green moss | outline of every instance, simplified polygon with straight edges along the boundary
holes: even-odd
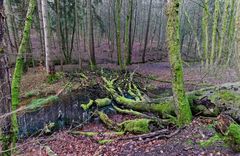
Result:
[[[142,117],[148,117],[148,116],[142,113],[136,111],[124,109],[122,109],[118,107],[117,108],[114,104],[113,108],[118,112],[124,114],[128,114]]]
[[[92,137],[97,135],[100,133],[96,132],[84,132],[78,131],[75,131],[71,132],[71,134],[78,135],[83,135],[88,137]]]
[[[86,104],[82,104],[81,106],[85,111],[89,109],[94,103],[94,102],[95,101],[91,100]]]
[[[136,134],[142,134],[150,132],[149,125],[151,121],[152,123],[152,120],[146,119],[137,119],[135,120],[129,120],[122,123],[121,122],[122,129],[126,132],[128,132]]]
[[[201,147],[205,148],[210,146],[217,142],[222,141],[223,141],[223,137],[217,134],[215,134],[215,135],[211,137],[211,138],[206,141],[201,142],[200,145]]]
[[[47,77],[47,81],[49,84],[53,84],[57,82],[64,77],[64,73],[60,72],[56,72],[58,73],[48,75]]]
[[[136,110],[143,111],[149,111],[157,113],[160,115],[169,114],[174,114],[173,102],[172,100],[163,102],[160,104],[149,103],[140,101],[136,101],[131,99],[128,99],[122,96],[119,96],[115,98],[118,103],[124,104],[123,105]]]
[[[102,145],[110,143],[114,141],[115,140],[98,140],[98,143]]]
[[[110,129],[116,130],[117,131],[121,131],[121,127],[116,123],[109,118],[106,114],[100,111],[98,111],[98,113],[99,117],[104,124]]]
[[[217,101],[218,100],[232,102],[238,102],[239,104],[240,100],[240,95],[237,93],[232,91],[226,90],[222,90],[216,93],[211,96],[210,97],[213,102]]]
[[[32,101],[27,107],[27,109],[31,110],[39,108],[44,106],[45,105],[51,103],[49,102],[54,102],[58,100],[60,98],[56,96],[48,96],[50,97],[37,99],[32,100]]]
[[[226,137],[227,137],[226,139],[228,143],[236,152],[240,152],[240,126],[236,124],[231,124],[229,127]]]
[[[108,98],[105,98],[101,99],[96,99],[95,102],[96,103],[98,107],[103,107],[107,106],[111,104],[112,100]]]

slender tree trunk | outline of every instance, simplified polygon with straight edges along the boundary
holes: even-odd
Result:
[[[216,41],[216,36],[218,23],[218,19],[220,7],[219,0],[215,0],[215,6],[213,18],[214,22],[213,20],[212,36],[212,43],[211,48],[210,61],[210,65],[212,68],[214,60],[215,56],[214,58],[215,53]]]
[[[133,36],[132,31],[133,27],[132,29],[133,25],[133,0],[130,0],[130,16],[129,23],[130,21],[129,26],[129,37],[128,42],[129,42],[128,44],[129,46],[127,60],[127,65],[130,65],[131,64],[132,50],[133,45],[132,42],[132,34]]]
[[[225,41],[224,43],[224,41],[227,29],[228,13],[229,6],[230,0],[225,0],[224,3],[225,3],[224,6],[224,12],[222,18],[222,26],[220,34],[220,42],[219,49],[217,55],[216,61],[215,63],[216,65],[221,61],[222,53],[224,46]],[[229,52],[230,54],[230,51]]]
[[[124,45],[125,43],[124,54],[124,68],[125,70],[128,64],[129,54],[131,46],[131,34],[132,36],[130,29],[131,31],[131,25],[133,25],[129,23],[132,23],[132,9],[133,1],[131,0],[129,0],[128,8],[128,12],[126,20],[125,33],[125,38]]]
[[[20,45],[16,62],[16,64],[12,80],[11,90],[12,94],[12,111],[15,111],[17,108],[19,104],[20,88],[21,81],[23,69],[23,65],[24,61],[23,62],[24,54],[28,46],[29,41],[30,37],[30,32],[32,24],[33,15],[36,7],[36,0],[30,0],[29,3],[28,11],[26,17],[22,40]],[[15,112],[11,117],[11,123],[12,121],[11,129],[12,137],[11,135],[12,147],[10,148],[14,149],[15,148],[17,139],[18,131],[17,115]]]
[[[121,0],[117,0],[116,3],[116,28],[117,26],[116,31],[117,29],[116,34],[117,48],[117,52],[118,62],[120,66],[120,69],[123,70],[122,56],[121,52],[122,54],[121,43]]]
[[[169,53],[169,59],[171,67],[172,75],[172,85],[174,102],[175,102],[176,113],[178,117],[178,121],[180,126],[182,126],[190,123],[192,118],[192,116],[189,104],[185,94],[184,85],[183,68],[180,50],[180,35],[179,12],[180,0],[168,0],[168,8],[167,15],[168,13],[167,30],[168,43]]]
[[[10,38],[13,40],[14,46],[17,52],[19,44],[19,39],[16,27],[16,23],[14,17],[14,15],[12,9],[11,1],[10,0],[6,0],[4,1],[5,3],[5,12],[7,16],[7,24],[9,32]]]
[[[41,43],[40,47],[41,45],[40,61],[40,65],[43,65],[44,59],[45,50],[43,45],[44,41],[43,36],[44,35],[43,28],[42,12],[41,5],[42,7],[41,2],[41,0],[37,0],[37,6],[38,10],[37,14],[37,18],[39,29],[40,45]]]
[[[88,34],[89,46],[88,44],[89,48],[89,50],[90,60],[89,58],[91,69],[94,69],[96,66],[95,52],[94,41],[93,25],[93,21],[92,8],[92,0],[88,0],[87,4],[88,14]]]
[[[63,53],[64,49],[63,46],[62,42],[63,44],[63,39],[61,33],[61,28],[60,13],[61,15],[59,0],[55,0],[55,7],[57,15],[56,18],[56,25],[58,42],[59,46],[60,57],[61,71],[63,71]]]
[[[205,65],[206,69],[208,68],[209,64],[209,60],[208,56],[209,52],[208,53],[209,48],[208,45],[209,41],[208,34],[208,24],[209,16],[208,18],[209,10],[209,0],[205,0],[204,5],[203,11],[204,13],[202,24],[203,33],[203,37],[202,41],[204,54],[205,61]]]
[[[79,68],[81,71],[82,67],[82,56],[80,48],[80,41],[81,43],[80,39],[80,35],[81,23],[82,21],[79,20],[78,12],[79,2],[76,0],[75,1],[75,19],[77,30],[76,35],[77,45],[77,49],[79,57],[78,59],[79,63]]]
[[[238,72],[237,72],[240,77],[240,1],[237,1],[236,4],[237,7],[236,12],[237,10],[236,15],[236,22],[235,27],[236,37],[235,44],[236,58],[237,56],[236,60],[238,69]]]
[[[226,65],[229,65],[232,55],[234,51],[234,40],[233,42],[235,34],[234,31],[235,25],[234,21],[236,20],[234,20],[235,14],[235,10],[236,0],[232,0],[231,5],[231,11],[229,24],[228,29],[228,35],[227,33],[228,39],[228,46],[226,47],[232,47],[231,51],[228,54]]]
[[[134,18],[134,23],[133,34],[131,43],[131,47],[132,49],[130,50],[133,50],[134,43],[136,34],[137,25],[138,21],[137,23],[138,19],[138,1],[136,1],[135,10],[135,11],[134,15],[135,13]]]
[[[144,44],[144,48],[142,58],[142,62],[144,63],[145,62],[145,58],[147,47],[148,42],[149,30],[151,18],[152,3],[152,0],[150,0],[150,4],[148,14],[148,18],[146,31]]]
[[[43,0],[41,1],[42,9],[43,25],[44,39],[45,55],[45,60],[46,70],[49,75],[50,71],[50,52],[49,37],[48,22],[48,7],[47,0]]]

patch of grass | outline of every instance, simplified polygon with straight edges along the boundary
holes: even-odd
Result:
[[[56,101],[60,98],[56,96],[48,96],[50,97],[36,99],[32,100],[32,102],[26,107],[30,110],[31,110],[39,108],[51,102],[52,102]]]
[[[64,73],[62,72],[58,72],[54,74],[52,74],[47,76],[47,83],[52,84],[56,83],[57,82],[61,79],[64,78]]]
[[[202,141],[200,144],[200,145],[202,148],[206,148],[212,145],[217,142],[222,141],[223,141],[223,137],[218,134],[216,134],[209,139],[205,141]]]
[[[26,98],[30,98],[36,96],[40,95],[39,94],[39,91],[37,90],[30,90],[32,91],[28,91],[25,95]]]

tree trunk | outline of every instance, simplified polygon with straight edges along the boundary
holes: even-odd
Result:
[[[89,48],[89,50],[90,60],[89,58],[91,69],[94,69],[96,66],[95,52],[94,41],[93,25],[93,21],[92,8],[92,0],[88,0],[87,2],[88,18],[88,34],[89,46],[88,44]]]
[[[10,72],[9,70],[7,57],[4,53],[3,39],[4,35],[5,17],[4,11],[3,0],[0,0],[0,98],[0,115],[2,115],[11,112],[11,92],[10,87],[11,89],[10,82]],[[10,128],[11,120],[8,116],[6,119],[0,119],[0,136],[2,139],[2,151],[6,151],[7,152],[3,152],[2,155],[9,155],[11,154],[9,150],[10,146],[11,143],[9,138],[10,136]]]
[[[57,31],[57,35],[59,47],[60,57],[61,71],[63,71],[63,50],[64,52],[63,43],[62,45],[63,39],[61,33],[61,26],[60,15],[61,13],[60,8],[60,4],[58,3],[61,3],[57,0],[55,0],[55,7],[57,15],[56,19],[57,21],[56,20],[57,25],[56,23],[57,29],[56,27]]]
[[[28,46],[29,41],[30,37],[30,32],[32,24],[33,15],[36,7],[36,1],[34,0],[30,0],[29,5],[28,11],[26,17],[25,25],[23,33],[23,35],[21,43],[19,47],[18,56],[16,62],[16,64],[12,80],[11,90],[12,94],[12,111],[15,111],[17,108],[19,103],[20,89],[21,79],[23,70],[23,66],[24,60],[23,62],[24,57],[24,53],[25,53]],[[11,129],[12,137],[11,135],[12,147],[13,150],[16,145],[18,130],[17,115],[15,112],[11,117],[11,123],[12,121]]]
[[[180,126],[182,126],[191,122],[192,116],[189,104],[185,94],[184,86],[183,69],[182,61],[181,57],[180,48],[180,31],[179,26],[180,28],[179,19],[179,12],[180,0],[169,0],[168,3],[168,8],[167,15],[168,13],[167,30],[168,43],[169,55],[169,59],[171,67],[172,77],[172,90],[173,90],[176,113],[178,117],[178,121]]]
[[[45,50],[43,45],[44,41],[43,36],[44,35],[43,28],[42,12],[41,5],[42,7],[41,2],[41,0],[37,0],[37,9],[38,7],[37,19],[39,27],[39,34],[41,47],[40,60],[40,65],[43,66],[44,58]]]
[[[208,43],[209,43],[208,31],[209,23],[208,25],[209,15],[208,17],[209,13],[209,0],[205,0],[204,5],[203,12],[204,12],[202,24],[203,33],[203,37],[202,41],[204,54],[205,61],[205,65],[206,69],[208,68],[209,64],[209,59],[208,57],[209,53],[208,55],[209,51],[208,53],[209,48],[208,45],[209,47]]]
[[[133,0],[130,0],[130,16],[129,23],[130,21],[129,25],[130,23],[129,28],[129,38],[128,40],[129,44],[128,42],[129,46],[127,60],[127,65],[130,65],[131,64],[132,50],[133,49],[132,46],[133,48],[132,41],[132,37],[133,33],[132,35],[133,20]]]
[[[144,63],[145,62],[145,58],[147,47],[148,41],[149,31],[151,16],[152,4],[152,0],[150,0],[150,4],[148,14],[148,18],[146,31],[144,44],[144,48],[142,58],[142,62]]]
[[[44,39],[45,55],[46,58],[45,59],[46,70],[49,75],[50,71],[50,53],[49,38],[48,22],[48,7],[47,0],[42,0],[41,2],[42,8],[43,28],[44,35]]]
[[[132,33],[131,35],[132,21],[132,10],[133,0],[129,0],[128,9],[128,13],[126,21],[125,32],[125,38],[124,45],[125,43],[124,54],[124,69],[126,69],[126,67],[129,63],[128,64],[129,60],[128,62],[130,56],[132,55],[130,54],[129,54],[131,47],[131,37]]]
[[[220,35],[220,39],[219,43],[220,43],[218,52],[215,64],[218,65],[216,64],[220,63],[222,55],[223,50],[225,43],[224,45],[225,41],[224,43],[225,39],[225,37],[227,29],[228,13],[229,6],[230,2],[230,0],[225,0],[224,8],[224,12],[222,18],[222,25]],[[229,52],[230,54],[230,51]]]
[[[121,41],[121,0],[117,0],[116,3],[116,36],[117,52],[118,64],[120,65],[120,69],[123,70],[122,56]]]
[[[211,48],[210,61],[210,65],[212,68],[214,61],[215,50],[216,44],[216,36],[218,23],[218,19],[220,7],[219,0],[215,0],[215,6],[213,18],[213,22],[212,35],[212,43]]]
[[[237,72],[240,77],[240,1],[237,1],[237,7],[236,12],[237,10],[236,15],[236,26],[235,24],[236,30],[235,29],[236,33],[236,39],[235,44],[236,58],[237,56],[236,60],[238,69],[238,72]]]

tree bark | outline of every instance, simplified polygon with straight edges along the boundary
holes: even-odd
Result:
[[[133,0],[129,0],[128,14],[127,16],[125,30],[125,38],[124,45],[125,43],[124,54],[124,69],[126,69],[126,67],[129,63],[129,59],[130,61],[129,57],[131,57],[131,37],[132,33],[131,35],[132,30],[131,32],[132,28],[132,20]]]
[[[44,35],[44,39],[45,55],[46,58],[45,59],[46,70],[49,75],[50,71],[50,52],[49,37],[48,22],[48,7],[47,0],[42,0],[41,2],[42,12],[43,28]]]
[[[142,62],[144,63],[145,62],[145,58],[147,47],[148,42],[149,30],[151,18],[152,3],[152,0],[150,0],[150,4],[148,14],[148,18],[146,31],[144,44],[144,48],[142,58]]]
[[[122,56],[121,41],[121,0],[117,0],[116,3],[116,28],[117,26],[116,31],[116,36],[117,52],[118,64],[120,65],[120,69],[123,70]]]
[[[235,27],[236,31],[235,29],[236,35],[235,48],[237,59],[236,59],[238,70],[238,72],[237,72],[240,77],[240,3],[238,0],[237,2],[237,7],[236,12],[237,10],[236,15],[236,23]]]
[[[94,69],[96,66],[95,50],[94,43],[94,39],[93,26],[93,22],[92,7],[92,0],[88,0],[87,2],[88,18],[89,19],[88,22],[88,36],[89,50],[90,60],[89,58],[91,69]]]
[[[3,40],[4,34],[5,16],[4,11],[3,0],[0,0],[0,115],[2,115],[11,112],[11,92],[10,87],[11,89],[10,78],[10,71],[9,71],[7,55],[4,52]],[[6,151],[7,152],[3,152],[2,155],[8,155],[12,154],[7,150],[11,147],[10,146],[11,143],[9,138],[10,136],[10,127],[11,121],[10,117],[6,117],[5,119],[0,119],[0,135],[2,139],[2,151]]]
[[[167,15],[168,13],[167,30],[168,43],[169,55],[169,59],[171,68],[172,78],[172,88],[174,96],[173,96],[175,104],[176,113],[178,117],[178,121],[180,126],[182,126],[190,123],[192,118],[192,116],[189,104],[185,94],[184,83],[183,72],[183,68],[180,50],[180,33],[179,12],[180,0],[169,0],[168,3],[168,8]]]

